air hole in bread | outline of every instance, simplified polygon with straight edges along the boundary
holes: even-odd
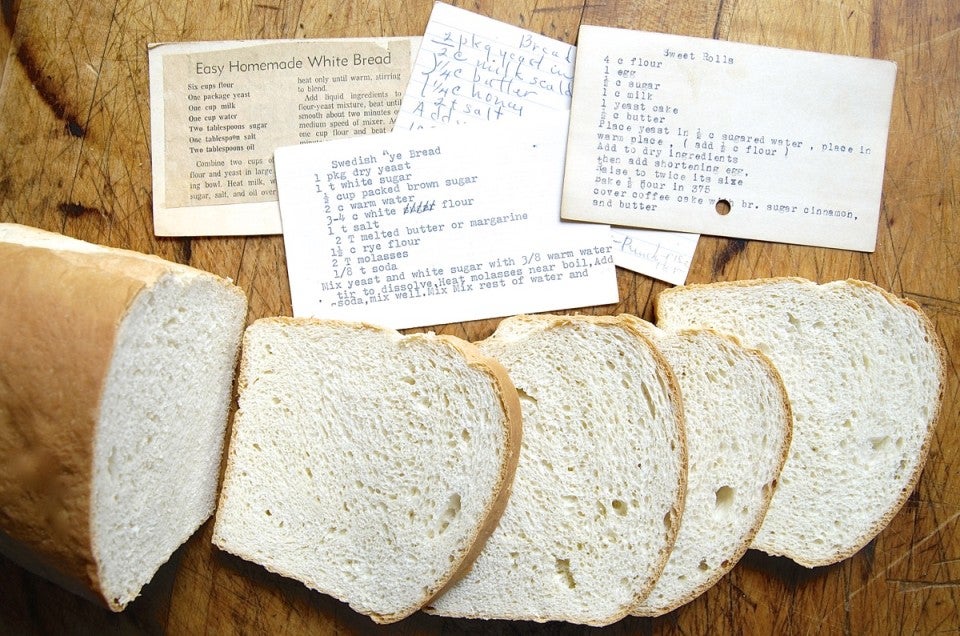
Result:
[[[613,508],[614,512],[620,516],[626,516],[628,508],[627,504],[623,501],[618,499],[614,499],[611,503],[611,507]]]
[[[517,387],[517,392],[520,396],[520,401],[530,405],[536,406],[537,402],[537,398],[534,397],[522,389]]]
[[[116,455],[117,451],[116,447],[111,447],[108,457],[107,464],[107,469],[108,473],[112,476],[116,475],[117,471],[117,460]]]
[[[570,589],[576,588],[576,584],[570,565],[570,559],[558,559],[555,560],[555,566],[558,577],[562,584],[566,585]]]
[[[732,507],[735,497],[735,489],[729,486],[722,486],[715,491],[715,503],[717,510],[722,511],[728,510]]]
[[[646,400],[648,410],[652,418],[657,418],[657,408],[649,388],[645,382],[641,384],[641,390],[645,400]]]
[[[704,559],[702,560],[701,560],[698,566],[699,570],[703,571],[707,571],[709,570],[709,566],[706,560]]]
[[[460,514],[461,508],[461,497],[459,493],[453,493],[449,498],[445,509],[440,518],[437,533],[437,535],[442,535],[456,518]]]
[[[882,451],[886,447],[890,441],[889,436],[883,436],[881,437],[876,437],[870,438],[871,448],[872,446],[873,451],[878,452]]]

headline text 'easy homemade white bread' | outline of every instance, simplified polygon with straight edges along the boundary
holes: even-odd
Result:
[[[108,248],[13,223],[0,225],[0,546],[14,559],[74,591],[93,598],[118,611],[137,596],[156,570],[212,514],[238,350],[247,308],[245,294],[227,281],[205,272],[135,252]]]
[[[868,282],[849,280],[819,284],[799,278],[780,278],[678,287],[663,291],[656,300],[657,325],[667,329],[710,328],[735,335],[742,343],[767,353],[784,380],[795,420],[790,452],[765,519],[752,546],[773,555],[783,555],[807,567],[829,565],[852,555],[879,533],[899,510],[917,484],[940,409],[945,376],[943,347],[930,321],[914,302],[903,300]]]
[[[418,334],[403,336],[395,331],[363,324],[321,320],[272,318],[256,321],[245,333],[239,381],[239,399],[222,493],[214,529],[214,543],[223,549],[348,603],[353,609],[385,624],[412,614],[471,563],[503,511],[515,471],[521,436],[519,397],[503,368],[468,342],[453,337]]]

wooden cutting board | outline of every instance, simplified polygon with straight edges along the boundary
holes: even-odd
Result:
[[[601,631],[608,633],[949,633],[959,631],[960,565],[960,415],[960,15],[953,3],[924,0],[737,0],[626,1],[549,3],[533,0],[496,3],[484,0],[461,6],[574,44],[581,22],[893,60],[898,64],[877,248],[870,254],[707,237],[702,238],[687,281],[702,282],[785,275],[825,280],[850,277],[865,279],[919,303],[935,323],[948,351],[948,377],[941,420],[919,486],[888,528],[857,555],[834,566],[810,570],[751,551],[718,585],[690,604],[660,619],[626,619]],[[0,221],[18,221],[95,242],[152,253],[232,278],[249,293],[249,319],[292,313],[280,237],[160,239],[152,235],[150,125],[146,47],[148,42],[264,38],[284,38],[422,34],[432,6],[428,0],[252,1],[206,3],[136,0],[120,3],[38,0],[4,0],[2,7],[0,87]],[[0,633],[269,633],[581,633],[577,626],[454,620],[418,615],[382,630],[336,601],[212,548],[208,523],[160,571],[138,600],[120,615],[101,610],[0,558]],[[629,312],[652,319],[652,299],[666,284],[618,269],[620,303],[587,310],[599,314]],[[436,331],[475,340],[492,333],[496,320],[435,326]]]

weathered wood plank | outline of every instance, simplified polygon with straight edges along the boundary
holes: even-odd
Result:
[[[821,281],[850,277],[867,279],[923,305],[947,346],[949,370],[942,417],[919,488],[886,530],[857,555],[835,566],[812,570],[752,552],[725,578],[696,601],[660,619],[627,619],[602,631],[609,634],[770,633],[928,633],[960,630],[958,582],[960,578],[960,260],[960,72],[960,16],[950,4],[932,1],[721,0],[664,2],[613,0],[604,3],[478,0],[461,6],[574,44],[581,22],[895,60],[898,65],[877,249],[869,254],[703,236],[688,279],[695,282],[774,276],[803,276]],[[98,242],[153,253],[233,278],[249,293],[249,319],[292,313],[281,237],[160,239],[152,234],[150,132],[146,47],[148,42],[215,39],[414,35],[421,33],[432,8],[430,0],[250,1],[207,3],[141,0],[103,4],[90,1],[12,0],[2,3],[0,111],[0,221],[17,221]],[[475,633],[584,633],[574,626],[470,622],[417,615],[384,630],[340,603],[212,548],[208,523],[164,566],[139,599],[121,615],[110,614],[0,559],[0,633]],[[666,284],[619,269],[620,303],[581,310],[601,314],[628,312],[652,319],[654,297]],[[476,340],[492,333],[496,320],[433,326],[434,330]]]

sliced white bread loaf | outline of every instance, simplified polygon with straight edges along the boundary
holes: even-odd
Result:
[[[117,612],[136,597],[164,561],[212,514],[239,344],[246,316],[246,297],[236,286],[211,274],[135,252],[108,248],[15,224],[0,224],[0,443],[0,544],[13,558],[70,589],[98,600]]]
[[[657,299],[657,325],[669,329],[710,327],[736,336],[744,344],[761,350],[770,357],[783,378],[792,407],[794,427],[791,449],[766,517],[751,546],[773,555],[783,555],[807,567],[827,565],[851,556],[878,534],[902,506],[918,482],[938,415],[944,383],[944,354],[933,326],[916,304],[896,297],[872,284],[851,280],[818,284],[796,277],[676,287],[662,292]]]
[[[628,317],[654,341],[672,368],[678,380],[683,399],[688,448],[689,470],[684,511],[677,539],[663,573],[651,592],[633,614],[643,616],[660,616],[691,601],[712,586],[737,563],[749,547],[765,515],[790,444],[792,421],[787,395],[781,379],[771,362],[761,352],[741,346],[734,338],[709,330],[664,331],[638,318]]]
[[[214,529],[214,543],[220,548],[341,600],[380,623],[397,621],[417,610],[470,563],[497,522],[507,499],[519,452],[521,430],[519,398],[504,369],[465,340],[430,334],[405,335],[368,325],[323,320],[274,318],[257,321],[245,333],[239,383],[239,409],[235,418],[224,483]]]
[[[629,323],[617,317],[539,316],[505,318],[491,337],[479,343],[482,350],[503,362],[520,392],[524,423],[524,438],[512,494],[500,522],[470,571],[424,610],[446,616],[544,621],[558,620],[602,626],[622,618],[648,593],[661,572],[675,538],[686,488],[686,454],[682,411],[676,381],[657,349]]]

